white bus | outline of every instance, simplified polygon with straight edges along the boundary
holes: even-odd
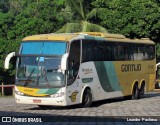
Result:
[[[6,57],[5,64],[5,68],[8,69],[10,58],[17,55],[15,94],[16,103],[25,104],[34,104],[41,107],[48,106],[64,106],[77,104],[81,104],[85,107],[89,107],[93,101],[101,100],[123,96],[134,99],[138,99],[146,92],[153,90],[155,85],[154,84],[156,68],[155,51],[155,43],[147,39],[137,39],[133,40],[125,38],[123,35],[99,33],[97,32],[85,32],[87,33],[57,34],[51,34],[35,35],[24,38],[21,43],[20,48],[18,53],[12,52]]]

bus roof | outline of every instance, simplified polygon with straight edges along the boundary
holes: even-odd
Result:
[[[136,39],[130,39],[125,37],[125,36],[118,34],[101,33],[99,32],[81,32],[77,33],[58,33],[44,34],[34,35],[26,37],[21,41],[28,41],[45,40],[61,41],[65,41],[68,42],[72,40],[73,39],[79,39],[77,38],[86,39],[90,39],[103,40],[120,42],[133,43],[140,43],[149,44],[153,44],[155,43],[148,38]]]
[[[72,34],[74,33],[70,34],[72,33],[58,33],[60,34],[56,33],[58,34],[54,33],[50,33],[52,34],[42,34],[29,36],[24,38],[22,41],[27,41],[42,40],[50,40],[65,41],[69,41],[74,38],[78,36],[77,34]]]

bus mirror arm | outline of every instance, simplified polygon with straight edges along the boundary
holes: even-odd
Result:
[[[157,68],[160,64],[160,63],[157,63],[156,66],[156,70],[157,72]]]
[[[13,52],[9,53],[5,59],[4,69],[5,67],[5,69],[9,69],[9,63],[11,58],[17,55],[17,53],[16,52]]]
[[[67,63],[68,53],[66,53],[62,56],[61,65],[61,69],[63,73],[64,73],[67,68]]]

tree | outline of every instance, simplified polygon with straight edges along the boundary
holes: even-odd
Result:
[[[67,0],[66,3],[66,8],[61,11],[64,11],[59,14],[62,15],[65,17],[67,23],[60,29],[56,32],[65,32],[69,33],[74,32],[83,32],[92,31],[103,32],[107,32],[107,30],[103,27],[97,24],[91,23],[89,19],[94,16],[95,16],[96,12],[95,14],[96,10],[94,9],[92,10],[90,3],[93,1],[91,0],[76,0],[78,1],[71,0]]]
[[[96,8],[106,8],[105,10],[101,10],[101,14],[100,12],[98,16],[97,14],[97,18],[99,18],[99,24],[106,28],[109,32],[114,33],[122,34],[130,38],[143,38],[147,37],[154,41],[154,42],[159,43],[160,43],[160,13],[160,5],[158,0],[111,0],[113,1],[107,0],[96,0],[91,4]],[[157,56],[157,60],[160,60],[160,55],[159,48],[160,50],[159,44],[157,44],[157,50],[156,48]]]
[[[0,75],[0,81],[3,80],[5,84],[10,83],[8,84],[14,83],[15,75],[15,66],[16,58],[11,59],[10,69],[8,70],[4,70],[4,61],[7,54],[13,51],[17,52],[19,48],[20,42],[24,37],[31,35],[39,34],[50,33],[57,31],[63,23],[64,22],[62,18],[57,16],[63,5],[64,1],[64,0],[55,1],[51,0],[37,0],[39,1],[31,0],[6,0],[8,3],[6,8],[4,12],[4,6],[3,9],[0,13],[0,19],[1,17],[0,24]]]
[[[8,12],[9,8],[9,0],[1,0],[0,3],[0,12],[3,12],[4,13]]]
[[[114,33],[119,33],[123,34],[128,37],[133,38],[137,38],[148,37],[156,42],[158,39],[160,31],[158,27],[160,27],[160,17],[159,12],[160,14],[160,8],[157,3],[153,0],[111,0],[113,1],[107,0],[96,0],[91,4],[95,7],[99,8],[103,7],[107,9],[104,10],[100,12],[97,16],[100,20],[99,24],[106,28],[109,32]]]
[[[13,83],[15,72],[15,57],[11,63],[10,70],[4,70],[4,60],[7,54],[13,51],[18,51],[21,39],[30,35],[39,34],[52,33],[57,31],[60,32],[72,32],[91,31],[106,32],[122,34],[128,37],[133,38],[137,38],[148,37],[157,43],[157,49],[156,47],[157,55],[157,60],[160,60],[160,25],[160,4],[159,0],[75,0],[77,1],[71,0],[0,0],[0,80],[7,81],[4,83]]]

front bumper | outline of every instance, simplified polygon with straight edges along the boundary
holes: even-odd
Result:
[[[67,104],[66,98],[65,95],[61,97],[51,98],[53,97],[37,97],[23,96],[15,94],[15,97],[16,103],[21,104],[29,104],[42,105],[57,106],[66,106]]]

